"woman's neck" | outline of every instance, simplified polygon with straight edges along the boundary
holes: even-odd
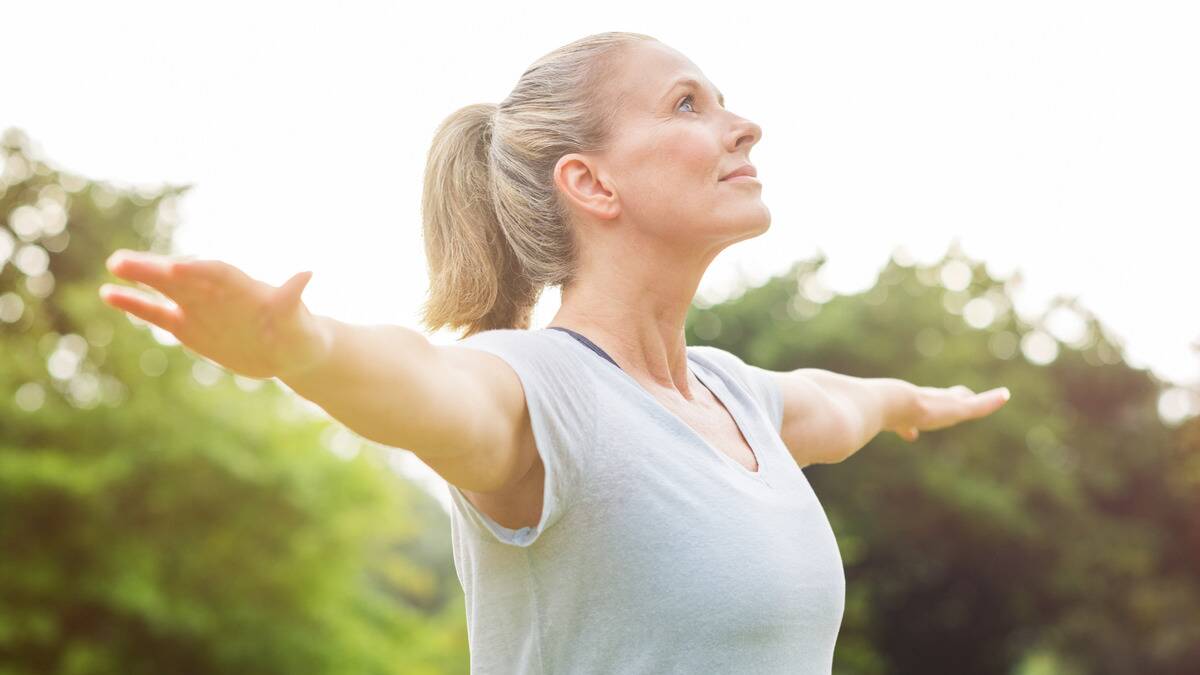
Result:
[[[561,307],[548,325],[570,328],[582,334],[602,348],[627,372],[637,380],[676,390],[690,399],[691,382],[688,369],[684,325],[699,280],[685,282],[681,276],[660,272],[652,279],[640,280],[637,275],[612,274],[584,276],[569,288],[563,289]]]

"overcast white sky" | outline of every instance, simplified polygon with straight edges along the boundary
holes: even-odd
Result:
[[[427,284],[419,220],[421,176],[432,131],[447,114],[467,103],[501,101],[533,59],[580,36],[612,29],[648,33],[688,55],[726,96],[729,108],[761,124],[765,134],[752,153],[773,218],[770,232],[727,249],[713,264],[701,292],[717,296],[739,273],[758,281],[819,250],[830,256],[825,281],[834,291],[855,292],[868,287],[894,247],[903,246],[922,263],[939,259],[954,239],[1001,278],[1020,268],[1026,281],[1017,310],[1033,317],[1054,294],[1077,294],[1126,344],[1132,362],[1176,382],[1200,382],[1200,308],[1195,295],[1200,282],[1200,4],[1186,2],[743,2],[731,3],[395,2],[257,3],[6,3],[0,45],[5,75],[0,97],[0,128],[21,127],[59,168],[120,184],[194,183],[183,205],[179,252],[224,259],[273,284],[300,270],[315,271],[304,298],[312,310],[354,322],[417,325],[417,311]],[[536,315],[542,326],[554,313],[558,295],[548,292]]]

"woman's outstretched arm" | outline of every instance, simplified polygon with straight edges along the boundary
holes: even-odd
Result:
[[[528,470],[534,456],[524,393],[517,375],[497,358],[482,352],[433,345],[422,333],[395,325],[358,326],[310,313],[299,298],[311,274],[298,273],[279,288],[251,278],[236,267],[217,260],[177,260],[149,253],[119,250],[106,263],[113,275],[150,286],[173,302],[166,304],[128,287],[106,284],[99,289],[103,301],[171,332],[188,349],[240,375],[257,378],[276,377],[364,438],[413,452],[452,483],[466,489],[484,492],[507,485]]]
[[[963,385],[946,388],[920,386],[895,378],[861,378],[814,368],[804,368],[785,372],[773,372],[785,402],[781,437],[801,467],[814,463],[834,463],[842,461],[855,453],[882,431],[891,431],[911,442],[916,440],[920,431],[938,429],[990,414],[1007,402],[1009,395],[1007,388],[1001,387],[977,394]]]

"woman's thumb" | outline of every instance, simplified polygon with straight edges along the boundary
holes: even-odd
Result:
[[[311,278],[313,273],[310,271],[305,271],[296,274],[279,287],[279,293],[280,301],[286,305],[298,301],[304,289]]]

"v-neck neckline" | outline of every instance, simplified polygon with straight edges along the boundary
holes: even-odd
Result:
[[[758,466],[758,471],[751,471],[724,452],[717,448],[677,414],[652,395],[634,378],[609,357],[605,361],[614,367],[621,377],[631,385],[663,413],[688,432],[692,438],[704,445],[709,451],[747,477],[764,483],[768,483],[764,475],[766,454],[756,444],[756,435],[745,425],[740,413],[735,406],[730,406],[716,389],[728,390],[716,375],[712,374],[715,382],[710,382],[708,378],[710,372],[703,364],[696,361],[691,350],[685,347],[689,370],[724,408],[728,412],[752,453]],[[591,352],[593,357],[602,356],[583,343],[575,335],[556,328],[546,327],[542,331],[560,333],[577,345]]]

